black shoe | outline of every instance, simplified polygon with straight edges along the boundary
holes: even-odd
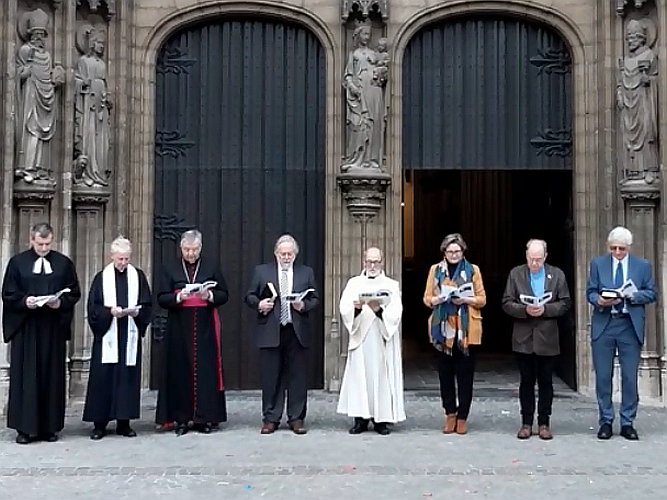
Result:
[[[21,432],[17,433],[16,442],[18,444],[28,444],[32,442],[34,440],[29,435]]]
[[[98,428],[94,428],[90,436],[91,440],[101,440],[106,434],[105,430],[103,429]]]
[[[387,423],[375,423],[374,426],[374,431],[379,434],[382,435],[388,435],[392,432],[389,428]]]
[[[607,440],[611,438],[613,434],[611,424],[607,423],[600,425],[600,427],[597,436],[599,440]]]
[[[637,432],[632,425],[626,425],[621,427],[620,435],[627,439],[628,440],[632,440],[636,441],[640,439],[639,438]]]
[[[182,436],[188,433],[188,428],[187,424],[178,424],[175,430],[175,434],[178,436]]]
[[[127,426],[119,427],[116,428],[116,434],[121,436],[133,438],[132,437],[137,437],[137,433],[128,425]]]
[[[355,417],[353,427],[349,429],[349,433],[355,435],[360,434],[368,430],[369,421],[370,420],[358,417]]]
[[[194,427],[199,433],[206,434],[210,434],[212,430],[210,425],[207,423],[203,423],[205,424],[198,424]]]
[[[43,435],[39,438],[43,441],[50,442],[56,442],[58,441],[58,437],[56,433],[48,433]]]

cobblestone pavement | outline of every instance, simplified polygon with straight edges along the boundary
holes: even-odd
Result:
[[[0,499],[150,499],[157,498],[185,500],[199,498],[242,499],[432,499],[459,498],[520,499],[549,498],[558,499],[661,498],[667,485],[667,410],[642,407],[636,424],[642,441],[630,443],[617,435],[607,443],[596,440],[596,408],[593,401],[559,389],[557,394],[552,425],[556,439],[547,443],[534,437],[525,442],[515,439],[518,422],[516,393],[488,388],[477,390],[467,436],[443,435],[439,430],[443,414],[436,393],[427,390],[410,392],[406,397],[408,420],[396,426],[392,435],[384,437],[371,432],[356,437],[346,433],[351,421],[335,413],[336,395],[313,391],[309,401],[308,435],[296,436],[283,427],[271,437],[259,435],[259,393],[251,392],[228,394],[229,421],[221,430],[210,435],[190,433],[178,439],[172,432],[156,432],[153,424],[154,394],[145,395],[144,419],[134,425],[140,436],[132,440],[112,434],[97,443],[88,439],[89,427],[81,422],[76,407],[68,418],[67,425],[57,443],[14,444],[14,431],[0,430]]]

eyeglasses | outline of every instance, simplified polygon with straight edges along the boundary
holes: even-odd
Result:
[[[380,265],[382,261],[380,260],[367,260],[365,261],[367,265]]]
[[[464,253],[461,251],[463,250],[449,250],[444,252],[446,253],[444,254],[449,255],[455,255]]]
[[[611,249],[609,250],[614,251],[626,251],[627,247],[625,246],[617,246],[613,245],[608,247]]]

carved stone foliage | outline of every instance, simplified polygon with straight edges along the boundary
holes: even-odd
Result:
[[[644,5],[649,3],[648,0],[617,0],[616,10],[618,15],[622,16],[626,15],[627,11],[632,5],[636,9],[641,9]]]
[[[389,4],[388,0],[342,0],[341,7],[341,16],[344,21],[355,17],[361,20],[364,20],[376,13],[385,23],[389,17]]]
[[[367,24],[361,24],[353,31],[353,50],[349,53],[342,84],[345,90],[346,112],[346,133],[347,145],[341,168],[343,172],[362,170],[384,171],[383,164],[386,120],[385,89],[387,82],[390,59],[387,38],[380,38],[375,47],[371,49],[371,27]]]
[[[116,14],[116,0],[77,0],[77,6],[87,6],[90,12],[99,14],[104,16],[107,20]]]
[[[619,77],[616,92],[616,103],[618,108],[620,141],[619,161],[621,182],[634,179],[643,179],[649,184],[654,182],[659,172],[658,115],[658,64],[657,55],[652,48],[655,38],[655,30],[648,19],[634,20],[627,22],[625,34],[626,47],[625,56],[619,60]]]
[[[112,101],[107,80],[107,68],[104,58],[107,35],[106,24],[100,23],[83,22],[76,31],[76,48],[81,55],[76,63],[75,73],[74,148],[74,183],[89,186],[108,186],[111,169],[109,158],[111,129],[110,121]],[[93,22],[96,16],[89,16]]]
[[[351,215],[355,218],[364,222],[373,218],[377,215],[386,196],[386,192],[391,184],[391,176],[383,172],[370,172],[361,174],[349,173],[340,174],[337,179],[338,184],[341,190],[348,209]]]
[[[61,66],[53,64],[51,54],[48,50],[46,42],[50,33],[51,15],[39,8],[21,14],[18,19],[17,30],[20,39],[19,48],[16,54],[16,90],[17,94],[16,131],[16,150],[15,173],[18,182],[26,184],[41,184],[50,186],[55,184],[52,171],[51,145],[56,129],[57,97],[56,88],[65,83],[65,71]]]

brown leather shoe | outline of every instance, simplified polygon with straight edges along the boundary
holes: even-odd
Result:
[[[467,433],[467,431],[466,420],[461,419],[457,419],[456,424],[456,433],[460,435],[463,435]]]
[[[532,434],[532,426],[524,424],[520,427],[520,428],[517,434],[517,438],[520,439],[524,440],[530,438]]]
[[[303,435],[307,433],[307,429],[304,426],[303,421],[299,420],[296,420],[289,424],[290,429],[296,434],[299,435]]]
[[[445,421],[441,431],[445,434],[450,434],[455,432],[457,424],[456,414],[445,415]]]
[[[548,425],[540,425],[539,427],[538,434],[539,438],[543,440],[550,440],[554,437],[553,436]]]
[[[260,432],[265,435],[274,433],[275,432],[277,428],[277,424],[272,422],[267,422],[263,424],[263,425]]]

